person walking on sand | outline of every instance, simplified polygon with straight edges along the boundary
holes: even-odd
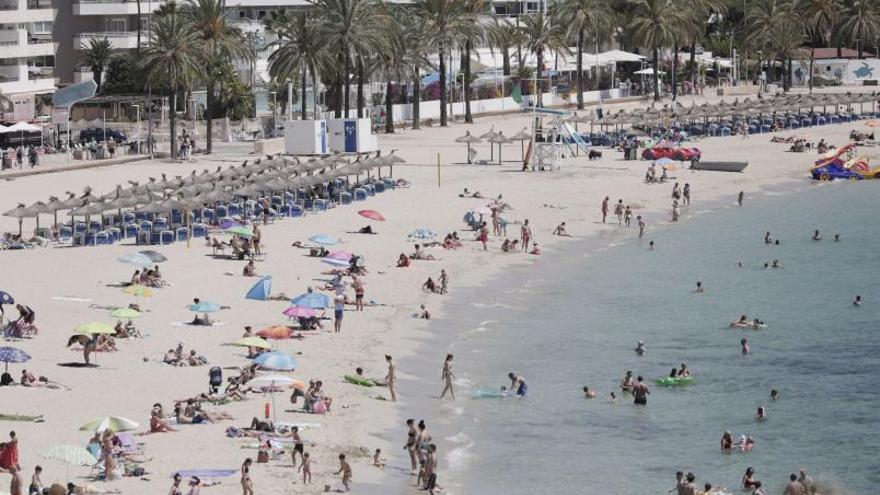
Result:
[[[691,189],[689,183],[685,183],[682,194],[683,196],[683,203],[686,207],[690,205],[691,193]]]
[[[334,329],[336,333],[340,333],[344,314],[345,299],[344,295],[336,295],[334,301]]]
[[[602,223],[605,224],[609,208],[608,204],[610,199],[607,195],[603,200],[601,208],[602,218]]]
[[[250,476],[250,468],[253,462],[251,458],[247,458],[244,462],[241,467],[241,484],[243,492],[241,493],[244,495],[254,495],[254,492],[252,480]]]
[[[632,210],[630,206],[626,205],[624,212],[624,222],[626,227],[628,228],[631,226],[632,214]]]
[[[301,471],[303,476],[303,484],[311,483],[311,472],[310,467],[311,461],[309,452],[302,453],[301,463],[297,471]]]
[[[615,205],[615,209],[614,212],[618,219],[618,224],[621,225],[623,224],[623,215],[624,209],[623,200],[619,199],[618,203]]]
[[[640,214],[638,217],[637,215],[637,222],[639,229],[639,238],[643,237],[646,225],[645,221],[644,220]]]
[[[407,441],[403,448],[408,451],[411,462],[411,474],[416,474],[418,469],[417,454],[418,445],[417,442],[418,432],[416,429],[414,419],[407,419],[406,423],[407,429]]]
[[[439,274],[438,280],[440,284],[440,294],[446,294],[448,291],[448,286],[449,278],[447,273],[445,269],[441,269],[440,276]]]
[[[338,471],[333,474],[337,475],[342,474],[342,483],[345,489],[345,493],[350,491],[350,484],[352,476],[352,471],[351,466],[347,463],[345,454],[339,454],[340,467]]]
[[[357,311],[363,311],[363,299],[365,290],[364,285],[362,278],[352,274],[352,285],[354,289],[355,293],[355,303]]]
[[[482,222],[480,226],[478,240],[482,243],[484,252],[487,250],[488,234],[488,229],[486,225],[486,222]]]
[[[744,196],[744,191],[740,191],[738,195],[738,206],[741,207],[743,206]]]
[[[529,220],[525,219],[521,229],[521,235],[522,249],[525,253],[528,249],[528,247],[532,234],[531,229],[529,225]]]
[[[392,401],[396,401],[396,393],[394,388],[395,384],[396,376],[396,370],[392,360],[392,355],[385,355],[386,362],[388,363],[388,369],[387,374],[385,378],[390,395]]]
[[[452,398],[455,399],[453,385],[453,381],[455,376],[452,369],[453,354],[447,354],[443,366],[441,374],[441,379],[444,383],[444,388],[443,388],[439,398],[443,399],[448,390],[451,394]]]

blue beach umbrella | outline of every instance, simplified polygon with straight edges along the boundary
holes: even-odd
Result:
[[[139,253],[134,253],[121,256],[122,257],[117,258],[119,262],[130,264],[138,267],[145,268],[152,268],[155,264],[153,260],[149,257],[143,254]]]
[[[8,363],[23,363],[30,360],[31,356],[25,352],[17,348],[11,347],[0,347],[0,362],[6,363],[6,371],[8,371]]]
[[[0,305],[5,304],[14,304],[14,298],[9,294],[3,291],[0,291]]]
[[[673,161],[672,159],[665,157],[657,159],[653,162],[656,164],[662,166],[672,163],[674,163],[674,159]]]
[[[296,306],[314,309],[326,309],[330,304],[330,299],[328,295],[312,292],[308,292],[298,296],[291,300],[291,303]]]
[[[220,311],[220,306],[214,303],[206,301],[201,301],[196,304],[190,304],[188,309],[193,312],[204,313],[208,313]]]
[[[291,356],[281,351],[274,351],[261,354],[253,359],[253,363],[257,364],[261,369],[279,371],[292,371],[296,369],[298,365],[296,360]]]
[[[247,299],[258,300],[267,301],[271,292],[272,280],[272,276],[266,276],[259,280],[248,292],[245,297]]]
[[[339,243],[339,240],[333,237],[326,234],[319,234],[309,238],[310,241],[317,244],[326,245],[334,245]]]
[[[408,239],[413,240],[435,240],[438,235],[429,229],[425,228],[419,228],[409,233]]]

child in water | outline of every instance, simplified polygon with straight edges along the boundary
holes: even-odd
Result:
[[[591,399],[596,397],[596,395],[595,391],[591,391],[589,387],[588,386],[584,386],[583,388],[584,396],[586,399]]]

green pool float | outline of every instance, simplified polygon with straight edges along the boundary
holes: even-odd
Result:
[[[690,376],[683,377],[663,377],[656,380],[656,385],[667,387],[684,386],[692,384],[694,380],[694,378]]]

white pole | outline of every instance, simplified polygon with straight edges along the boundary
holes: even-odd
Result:
[[[67,110],[67,164],[69,165],[71,157],[71,141],[70,130],[71,110],[73,105],[71,104]]]
[[[106,146],[107,139],[106,136],[106,110],[102,110],[102,124],[103,136],[103,140]]]
[[[288,109],[288,113],[287,120],[288,122],[293,120],[293,83],[291,79],[288,83],[288,105],[287,103]],[[302,99],[305,98],[305,87],[301,92]]]

